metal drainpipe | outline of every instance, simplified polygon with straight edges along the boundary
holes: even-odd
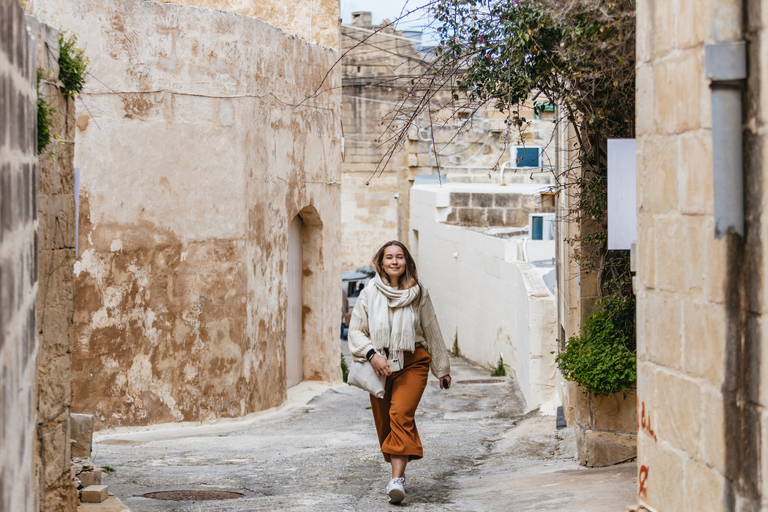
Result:
[[[710,81],[712,109],[714,199],[715,233],[716,238],[721,239],[729,229],[744,237],[744,182],[742,128],[742,92],[743,82],[747,77],[746,42],[740,42],[705,44],[706,75]]]

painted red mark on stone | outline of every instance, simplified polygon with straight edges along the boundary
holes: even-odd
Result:
[[[638,416],[639,430],[642,430],[656,441],[657,441],[656,435],[651,426],[651,421],[650,412],[646,413],[645,406],[644,402],[640,402],[640,415]]]
[[[638,480],[639,484],[638,489],[638,495],[640,498],[647,499],[647,493],[646,482],[648,477],[649,471],[649,467],[645,465],[642,465],[639,470]]]

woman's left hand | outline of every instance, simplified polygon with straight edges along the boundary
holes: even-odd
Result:
[[[451,383],[451,375],[442,376],[439,380],[440,385],[440,389],[447,389],[450,387]]]

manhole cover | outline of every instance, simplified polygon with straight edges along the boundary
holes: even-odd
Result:
[[[461,380],[455,382],[462,384],[499,384],[507,382],[506,380],[488,379],[480,379],[476,380]]]
[[[145,493],[142,497],[159,500],[176,501],[199,501],[222,500],[241,498],[244,494],[235,492],[219,491],[193,490],[177,490],[175,491],[164,491]]]

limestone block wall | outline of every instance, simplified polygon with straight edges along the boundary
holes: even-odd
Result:
[[[37,288],[37,276],[35,238],[36,206],[35,202],[36,142],[36,40],[28,35],[21,8],[16,0],[0,0],[0,15],[2,29],[0,33],[0,373],[2,380],[2,394],[0,398],[0,509],[23,512],[36,510],[33,447],[36,426],[35,381],[37,346],[35,315]]]
[[[492,192],[485,186],[465,191],[451,191],[450,196],[451,213],[447,216],[447,223],[471,226],[492,226],[523,227],[529,225],[529,214],[536,213],[555,213],[554,199],[547,195],[541,196],[540,191],[542,187],[528,186],[532,193],[522,193],[518,190],[525,187],[494,187]],[[553,199],[551,205],[546,204],[549,199]]]
[[[343,164],[342,211],[343,237],[342,249],[344,270],[351,270],[370,263],[371,256],[385,242],[396,238],[407,244],[409,233],[410,190],[416,175],[431,175],[439,172],[447,176],[449,183],[498,183],[501,179],[499,168],[509,157],[508,144],[513,137],[516,144],[537,145],[545,148],[548,164],[556,160],[552,138],[554,125],[551,112],[535,120],[532,109],[524,107],[520,113],[532,122],[519,133],[508,132],[502,115],[489,108],[476,112],[457,112],[437,105],[448,102],[450,89],[439,92],[432,108],[432,119],[425,113],[414,121],[405,137],[392,153],[387,154],[395,134],[388,124],[398,108],[417,101],[413,99],[403,102],[403,96],[410,88],[411,76],[418,76],[424,71],[423,56],[417,49],[418,43],[391,27],[371,24],[371,12],[359,12],[350,24],[341,25],[343,89],[343,122],[345,141],[345,156]],[[505,170],[504,183],[554,183],[551,171]]]
[[[37,65],[46,77],[39,85],[39,90],[52,111],[51,143],[39,157],[36,183],[38,228],[37,235],[38,263],[37,330],[39,344],[37,359],[37,434],[35,438],[36,468],[40,510],[74,511],[77,507],[77,493],[70,474],[70,461],[71,351],[74,340],[73,267],[75,256],[75,220],[74,173],[75,99],[61,93],[57,85],[59,73],[59,31],[27,15],[26,20],[32,35],[38,40]]]
[[[651,510],[760,510],[760,489],[767,489],[766,459],[766,431],[765,396],[760,368],[766,345],[763,334],[765,303],[760,289],[764,280],[761,251],[765,167],[762,134],[765,112],[762,73],[766,60],[763,42],[766,14],[755,1],[747,1],[752,16],[747,18],[739,2],[696,3],[643,0],[637,2],[637,136],[638,230],[637,309],[638,359],[638,492],[640,504]],[[750,19],[750,91],[745,95],[747,234],[744,244],[738,237],[714,238],[711,92],[705,74],[704,44],[742,39],[742,20]],[[743,250],[747,259],[740,263],[737,256]]]
[[[340,105],[338,73],[330,73],[327,84],[334,91],[308,99],[339,55],[336,51],[288,34],[258,19],[227,12],[139,0],[86,1],[73,5],[62,0],[42,0],[35,3],[78,34],[92,60],[90,75],[76,121],[75,166],[80,169],[78,258],[75,264],[75,336],[72,372],[73,411],[95,414],[97,428],[238,416],[278,405],[286,398],[287,228],[297,214],[303,217],[303,378],[317,380],[340,381],[338,348],[340,204]]]
[[[430,291],[444,338],[449,350],[456,342],[462,355],[482,365],[496,364],[501,354],[509,375],[516,379],[524,395],[527,411],[539,407],[552,415],[559,404],[555,390],[556,369],[553,352],[556,348],[556,303],[554,295],[545,284],[542,275],[552,270],[538,268],[523,259],[516,240],[498,238],[464,227],[445,224],[445,219],[451,209],[451,185],[439,186],[416,185],[411,190],[411,247],[417,262],[420,278]],[[554,257],[554,242],[530,241],[532,251]],[[536,244],[543,246],[537,251]]]

